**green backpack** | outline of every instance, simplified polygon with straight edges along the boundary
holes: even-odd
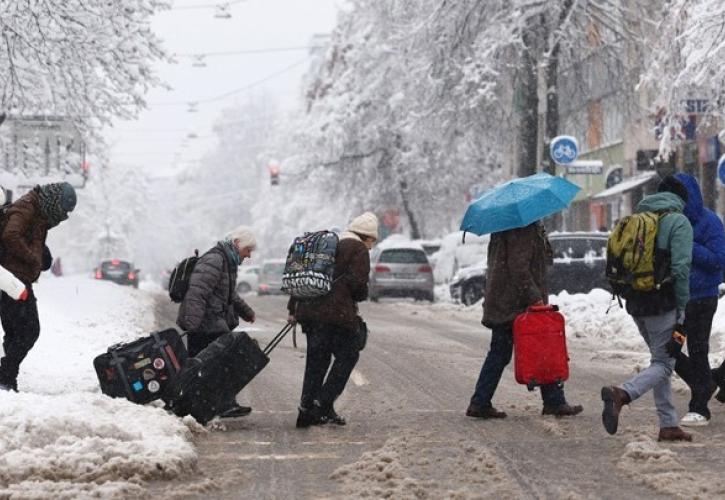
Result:
[[[660,220],[671,211],[661,212],[643,212],[624,217],[616,224],[609,237],[607,247],[606,270],[606,276],[616,296],[626,296],[629,291],[644,292],[659,290],[662,284],[667,281],[668,269],[666,255],[656,248],[656,239]]]

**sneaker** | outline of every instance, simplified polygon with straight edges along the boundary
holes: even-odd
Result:
[[[658,441],[692,441],[692,435],[684,431],[679,427],[666,427],[660,429],[658,437]]]
[[[609,386],[601,388],[601,398],[604,404],[602,415],[603,426],[608,434],[612,435],[617,433],[619,415],[623,406],[631,401],[631,399],[625,390],[613,386]]]
[[[556,406],[544,406],[542,411],[542,415],[552,415],[558,417],[571,416],[575,416],[583,411],[583,407],[580,405],[575,405],[564,404]]]
[[[680,421],[680,425],[687,427],[698,427],[705,426],[709,425],[709,419],[702,415],[698,413],[694,412],[688,412]]]
[[[236,404],[232,405],[218,414],[219,418],[236,418],[246,416],[250,414],[253,408],[247,406],[243,406]]]
[[[502,419],[507,417],[507,414],[505,412],[497,410],[492,406],[481,407],[471,404],[470,404],[466,412],[466,416],[482,419]]]

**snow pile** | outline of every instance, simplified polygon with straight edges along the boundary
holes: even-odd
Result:
[[[472,445],[466,440],[448,443],[436,439],[431,435],[406,435],[390,439],[380,449],[364,453],[357,462],[338,468],[330,478],[342,482],[345,498],[364,498],[429,499],[450,498],[461,499],[481,498],[483,491],[486,498],[519,497],[520,493],[494,454],[484,447]]]
[[[0,498],[116,498],[140,496],[144,480],[174,478],[194,467],[197,456],[192,441],[193,425],[169,415],[158,407],[136,405],[124,400],[110,398],[100,393],[92,360],[114,343],[132,340],[150,332],[153,321],[153,304],[149,295],[132,288],[81,277],[55,278],[45,276],[35,289],[39,305],[41,328],[40,338],[22,366],[18,382],[21,393],[0,392]]]
[[[677,453],[669,449],[660,447],[657,443],[647,436],[640,436],[634,441],[627,444],[624,452],[617,465],[627,477],[644,485],[658,493],[680,498],[712,498],[725,495],[725,485],[719,475],[708,471],[699,471],[685,466],[689,463],[685,457],[678,457]],[[693,446],[689,445],[677,444],[676,446]]]

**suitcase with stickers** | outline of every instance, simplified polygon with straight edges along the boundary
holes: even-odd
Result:
[[[123,397],[134,403],[143,404],[165,397],[188,358],[188,354],[178,330],[172,328],[156,332],[148,336],[129,343],[117,344],[110,347],[107,352],[94,358],[94,365],[103,393],[114,398]]]
[[[558,305],[541,305],[530,307],[515,319],[513,327],[514,359],[516,381],[531,390],[538,386],[552,384],[560,384],[567,380],[569,376],[568,356],[566,344],[564,316],[558,311]]]

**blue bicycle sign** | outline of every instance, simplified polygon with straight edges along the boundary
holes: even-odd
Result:
[[[575,138],[570,136],[557,136],[550,142],[550,155],[552,160],[557,164],[566,165],[572,163],[577,159],[579,150],[578,148],[578,144]]]

